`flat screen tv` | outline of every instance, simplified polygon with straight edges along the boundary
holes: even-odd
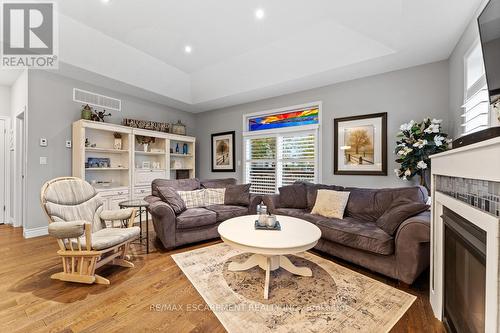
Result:
[[[490,0],[478,19],[479,28],[484,60],[486,75],[491,103],[496,102],[500,97],[500,0]]]

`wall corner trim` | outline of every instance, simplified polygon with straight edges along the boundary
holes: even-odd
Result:
[[[31,238],[48,235],[48,226],[44,226],[42,227],[33,228],[27,229],[25,228],[23,231],[23,237],[27,239],[27,238]]]

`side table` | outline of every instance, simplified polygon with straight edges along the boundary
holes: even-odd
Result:
[[[140,234],[139,241],[140,245],[146,246],[146,251],[149,255],[149,216],[148,209],[149,203],[143,200],[139,199],[140,200],[129,200],[121,202],[119,204],[120,209],[129,208],[137,208],[137,213],[136,217],[139,217]],[[145,241],[144,245],[143,241],[142,216],[143,211],[144,213],[145,211],[146,232]],[[135,218],[134,221],[135,223]]]

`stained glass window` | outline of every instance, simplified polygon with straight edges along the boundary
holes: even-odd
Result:
[[[319,124],[319,107],[316,106],[308,108],[286,111],[286,112],[275,114],[252,117],[248,118],[248,130],[251,131],[267,130],[288,127],[299,126],[315,124]]]

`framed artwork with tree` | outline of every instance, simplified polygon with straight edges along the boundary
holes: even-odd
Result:
[[[339,118],[334,118],[334,174],[341,175],[387,175],[387,113],[372,114]]]
[[[211,137],[212,142],[211,147],[211,156],[212,172],[235,172],[235,131],[231,131],[229,132],[225,132],[212,134]]]

